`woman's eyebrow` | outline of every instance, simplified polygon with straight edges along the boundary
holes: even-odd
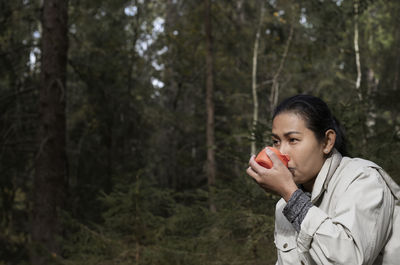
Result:
[[[291,135],[292,134],[302,134],[301,132],[295,131],[288,131],[290,132],[286,132],[284,135],[284,137],[287,137]],[[280,138],[277,134],[271,133],[271,136],[276,138]]]
[[[295,131],[290,131],[288,132],[287,132],[283,135],[286,137],[287,137],[293,134],[303,134],[301,132]]]
[[[279,136],[273,133],[271,133],[271,136],[275,138],[279,138]]]

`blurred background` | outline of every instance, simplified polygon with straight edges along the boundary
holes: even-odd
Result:
[[[398,158],[400,154],[400,0],[252,0],[68,0],[0,0],[0,264],[185,264],[274,264],[276,257],[273,239],[274,206],[279,198],[262,191],[245,173],[250,155],[270,143],[271,110],[284,98],[300,93],[312,94],[325,100],[346,129],[351,156],[370,159],[382,166],[396,181],[400,182]]]

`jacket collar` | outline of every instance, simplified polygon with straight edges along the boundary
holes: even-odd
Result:
[[[311,200],[314,204],[326,189],[335,171],[338,167],[342,159],[342,155],[335,149],[334,148],[331,154],[325,161],[319,173],[316,178],[313,188],[311,196]]]

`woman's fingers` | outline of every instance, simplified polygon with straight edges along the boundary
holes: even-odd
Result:
[[[255,172],[259,174],[260,173],[264,171],[265,169],[265,168],[258,164],[255,160],[255,156],[253,155],[252,155],[249,161],[249,165]]]
[[[251,156],[249,162],[249,166],[246,171],[248,175],[252,177],[254,181],[256,181],[258,185],[266,191],[283,196],[289,197],[285,195],[291,193],[292,189],[287,193],[287,187],[293,188],[297,188],[292,178],[292,175],[288,169],[284,165],[277,155],[271,150],[267,149],[266,152],[270,158],[274,165],[271,169],[264,168],[255,161],[255,156]]]
[[[246,171],[248,175],[249,175],[260,185],[264,183],[264,180],[267,169],[258,164],[255,160],[255,156],[254,155],[250,158],[249,162],[249,166],[247,170]]]
[[[252,177],[257,183],[260,183],[261,179],[261,177],[250,167],[248,167],[246,171],[248,175]]]

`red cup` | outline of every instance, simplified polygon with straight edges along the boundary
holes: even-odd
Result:
[[[291,158],[287,155],[284,155],[280,153],[280,151],[275,148],[269,146],[265,148],[256,156],[255,161],[262,166],[268,169],[272,168],[273,164],[271,160],[266,153],[266,148],[268,148],[274,152],[286,167],[288,167],[288,163],[290,159]]]

